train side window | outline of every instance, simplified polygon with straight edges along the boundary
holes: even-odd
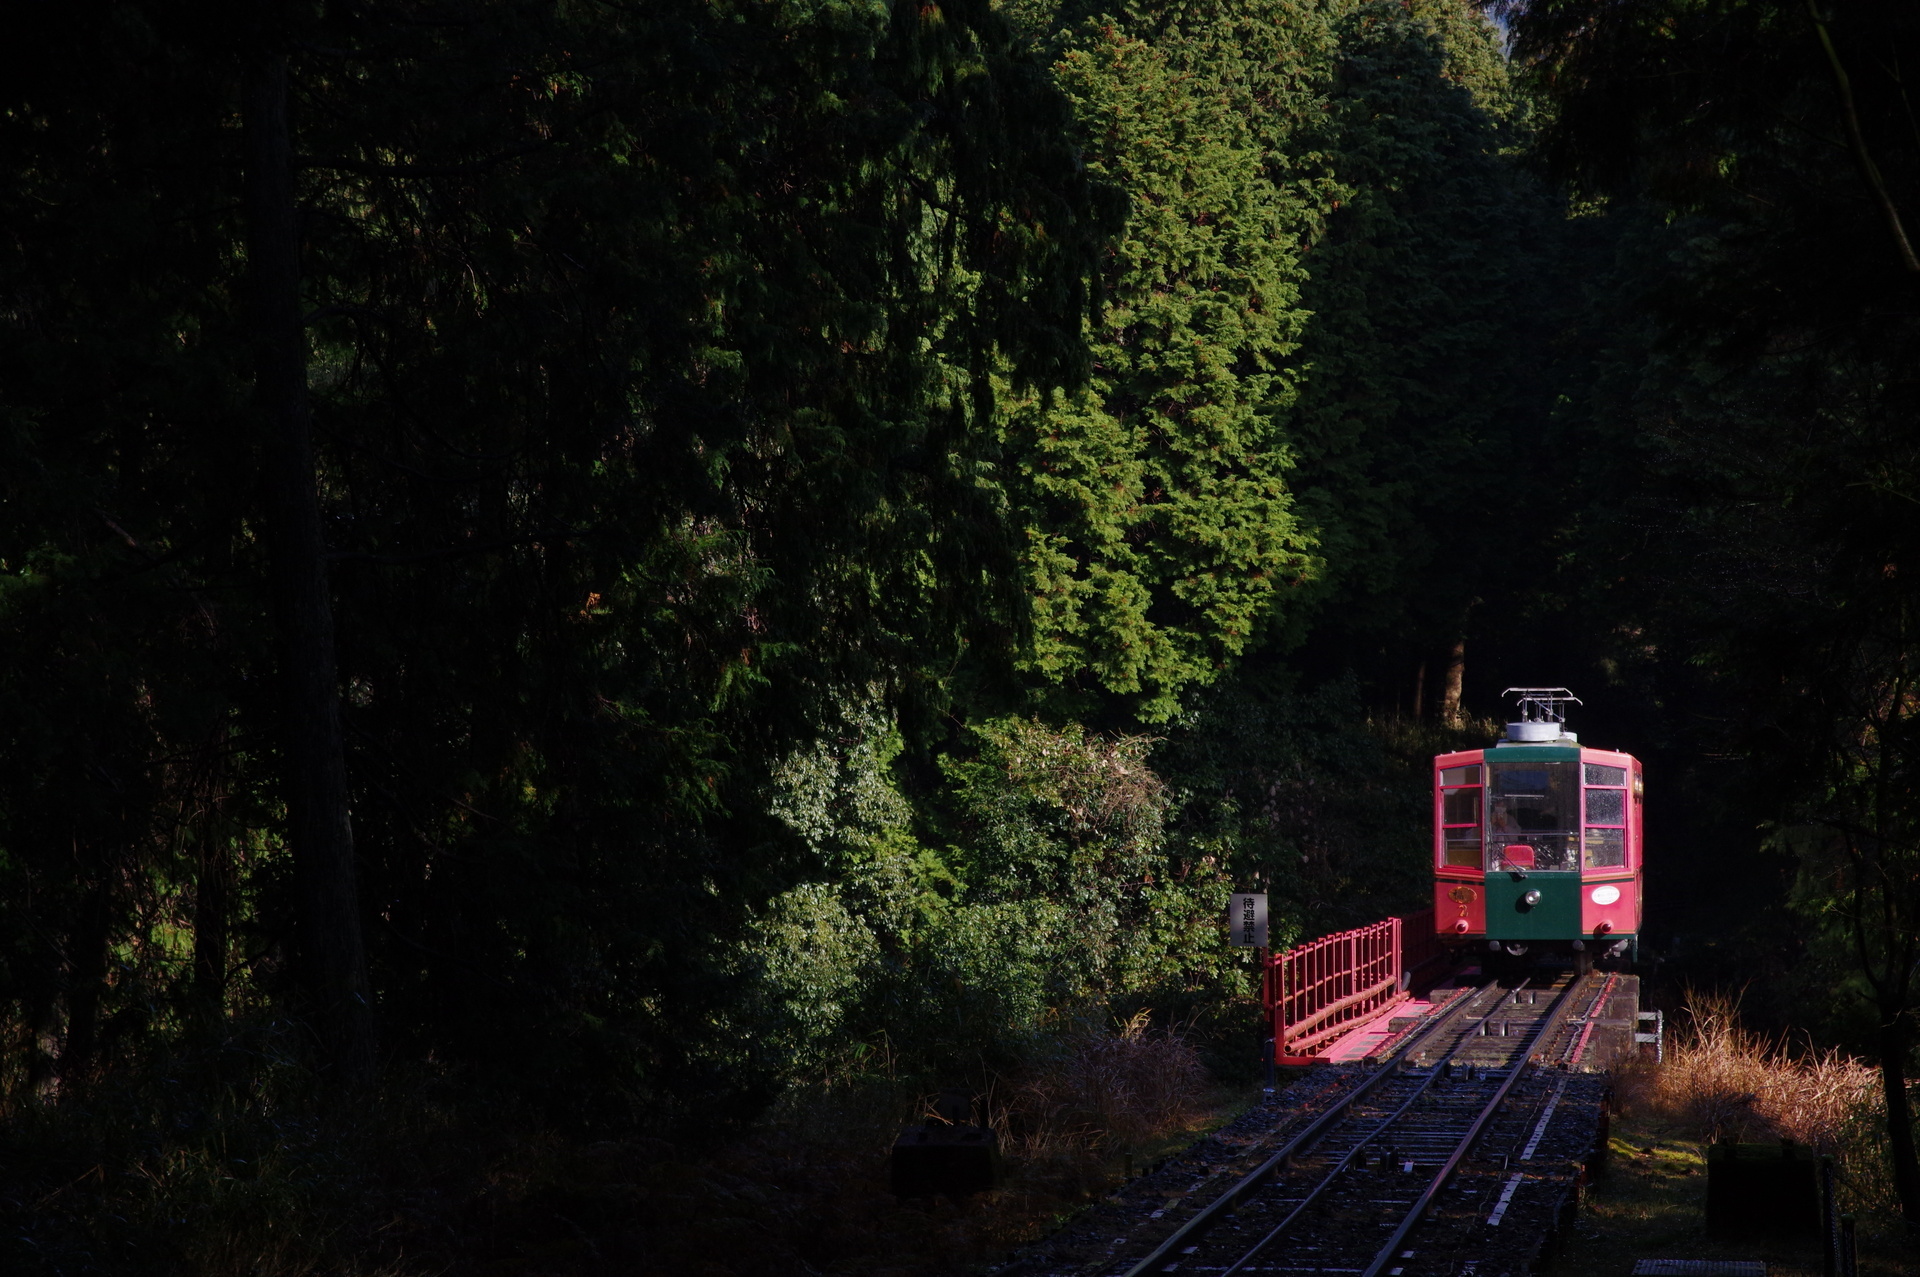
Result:
[[[1478,788],[1446,790],[1443,797],[1443,826],[1472,826],[1477,830],[1480,823],[1481,792]]]
[[[1625,863],[1624,829],[1618,828],[1590,828],[1585,831],[1585,865],[1589,869],[1624,867]]]
[[[1442,823],[1444,830],[1443,866],[1481,868],[1483,864],[1481,821],[1482,791],[1478,786],[1482,770],[1477,766],[1442,770],[1443,784],[1465,783],[1473,788],[1444,788],[1442,792]]]
[[[1590,786],[1607,786],[1624,787],[1626,783],[1626,768],[1592,763],[1587,763],[1584,768],[1586,784]]]
[[[1624,824],[1626,809],[1626,791],[1622,789],[1587,789],[1585,801],[1585,818],[1588,825],[1611,825]]]

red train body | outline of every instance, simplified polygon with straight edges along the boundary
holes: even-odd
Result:
[[[1640,761],[1625,753],[1583,747],[1565,727],[1560,705],[1579,702],[1563,689],[1508,689],[1521,694],[1521,717],[1493,747],[1442,754],[1433,761],[1435,935],[1452,948],[1513,955],[1568,953],[1580,967],[1596,958],[1629,955],[1637,947],[1643,905],[1643,776]]]

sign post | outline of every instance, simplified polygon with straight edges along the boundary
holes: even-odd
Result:
[[[1268,920],[1267,897],[1265,893],[1237,893],[1231,897],[1230,922],[1233,935],[1232,944],[1236,947],[1262,949],[1268,948]]]
[[[1263,982],[1266,977],[1266,964],[1264,960],[1269,938],[1267,896],[1263,893],[1236,893],[1230,898],[1229,921],[1233,947],[1254,949],[1255,966],[1261,970]],[[1270,1037],[1263,1045],[1263,1056],[1266,1075],[1266,1092],[1271,1093],[1274,1088],[1274,1043]]]

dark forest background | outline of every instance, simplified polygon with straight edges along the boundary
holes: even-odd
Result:
[[[1278,943],[1373,920],[1426,899],[1427,758],[1492,739],[1506,685],[1570,685],[1582,738],[1647,760],[1650,904],[1643,953],[1677,978],[1746,988],[1748,1013],[1882,1062],[1902,1199],[1920,1221],[1906,1097],[1920,961],[1920,611],[1920,122],[1920,10],[1886,0],[1270,0],[651,0],[647,3],[102,3],[19,7],[0,52],[0,1139],[2,1243],[16,1271],[372,1271],[426,1173],[383,1152],[512,1124],[556,1140],[725,1137],[810,1080],[877,1070],[927,1089],[1024,1059],[1087,1022],[1180,1023],[1224,1077],[1251,1064],[1255,971],[1223,942],[1227,892],[1271,892]]]

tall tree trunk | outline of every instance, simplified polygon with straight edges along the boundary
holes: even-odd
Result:
[[[1427,662],[1423,660],[1417,665],[1413,696],[1412,715],[1416,720],[1424,718],[1425,694],[1425,685],[1427,670]]]
[[[84,1077],[91,1066],[97,1045],[100,1001],[107,974],[112,912],[112,882],[115,866],[104,856],[93,867],[95,877],[69,935],[65,1000],[67,1013],[66,1033],[56,1069],[63,1094],[68,1086]]]
[[[1464,676],[1464,652],[1465,640],[1462,636],[1455,639],[1450,651],[1444,684],[1441,719],[1446,726],[1456,728],[1462,725],[1462,696]]]
[[[1884,178],[1867,145],[1861,126],[1850,79],[1816,0],[1806,0],[1806,7],[1831,72],[1841,110],[1842,123],[1857,167],[1881,215],[1903,269],[1911,274],[1920,274],[1920,259],[1908,235],[1898,208]]]
[[[194,998],[207,1021],[217,1023],[223,1010],[228,976],[227,957],[230,934],[232,859],[226,820],[225,728],[215,734],[207,748],[205,810],[195,835],[197,851],[193,925]]]
[[[57,994],[60,978],[56,960],[50,949],[35,956],[29,967],[26,995],[23,999],[23,1015],[26,1095],[43,1099],[51,1089],[55,1076],[55,1058],[50,1049],[53,1041]]]
[[[1882,1007],[1879,1034],[1880,1069],[1888,1130],[1888,1151],[1893,1173],[1895,1191],[1909,1232],[1920,1231],[1920,1154],[1916,1153],[1906,1086],[1905,1069],[1912,1043],[1911,1022],[1904,1007],[1891,1012]]]
[[[375,1056],[373,1024],[355,878],[354,852],[337,687],[334,638],[311,433],[305,343],[300,308],[298,242],[288,110],[288,60],[279,48],[267,45],[250,61],[242,101],[246,143],[246,206],[256,364],[256,404],[263,433],[263,484],[273,603],[280,644],[280,733],[297,905],[297,962],[309,1014],[334,1072],[350,1084],[371,1078]],[[261,11],[278,12],[270,0]]]
[[[193,924],[194,997],[210,1021],[217,1019],[224,1004],[228,976],[227,955],[230,933],[230,887],[228,847],[220,830],[208,830],[200,842],[196,876]]]

